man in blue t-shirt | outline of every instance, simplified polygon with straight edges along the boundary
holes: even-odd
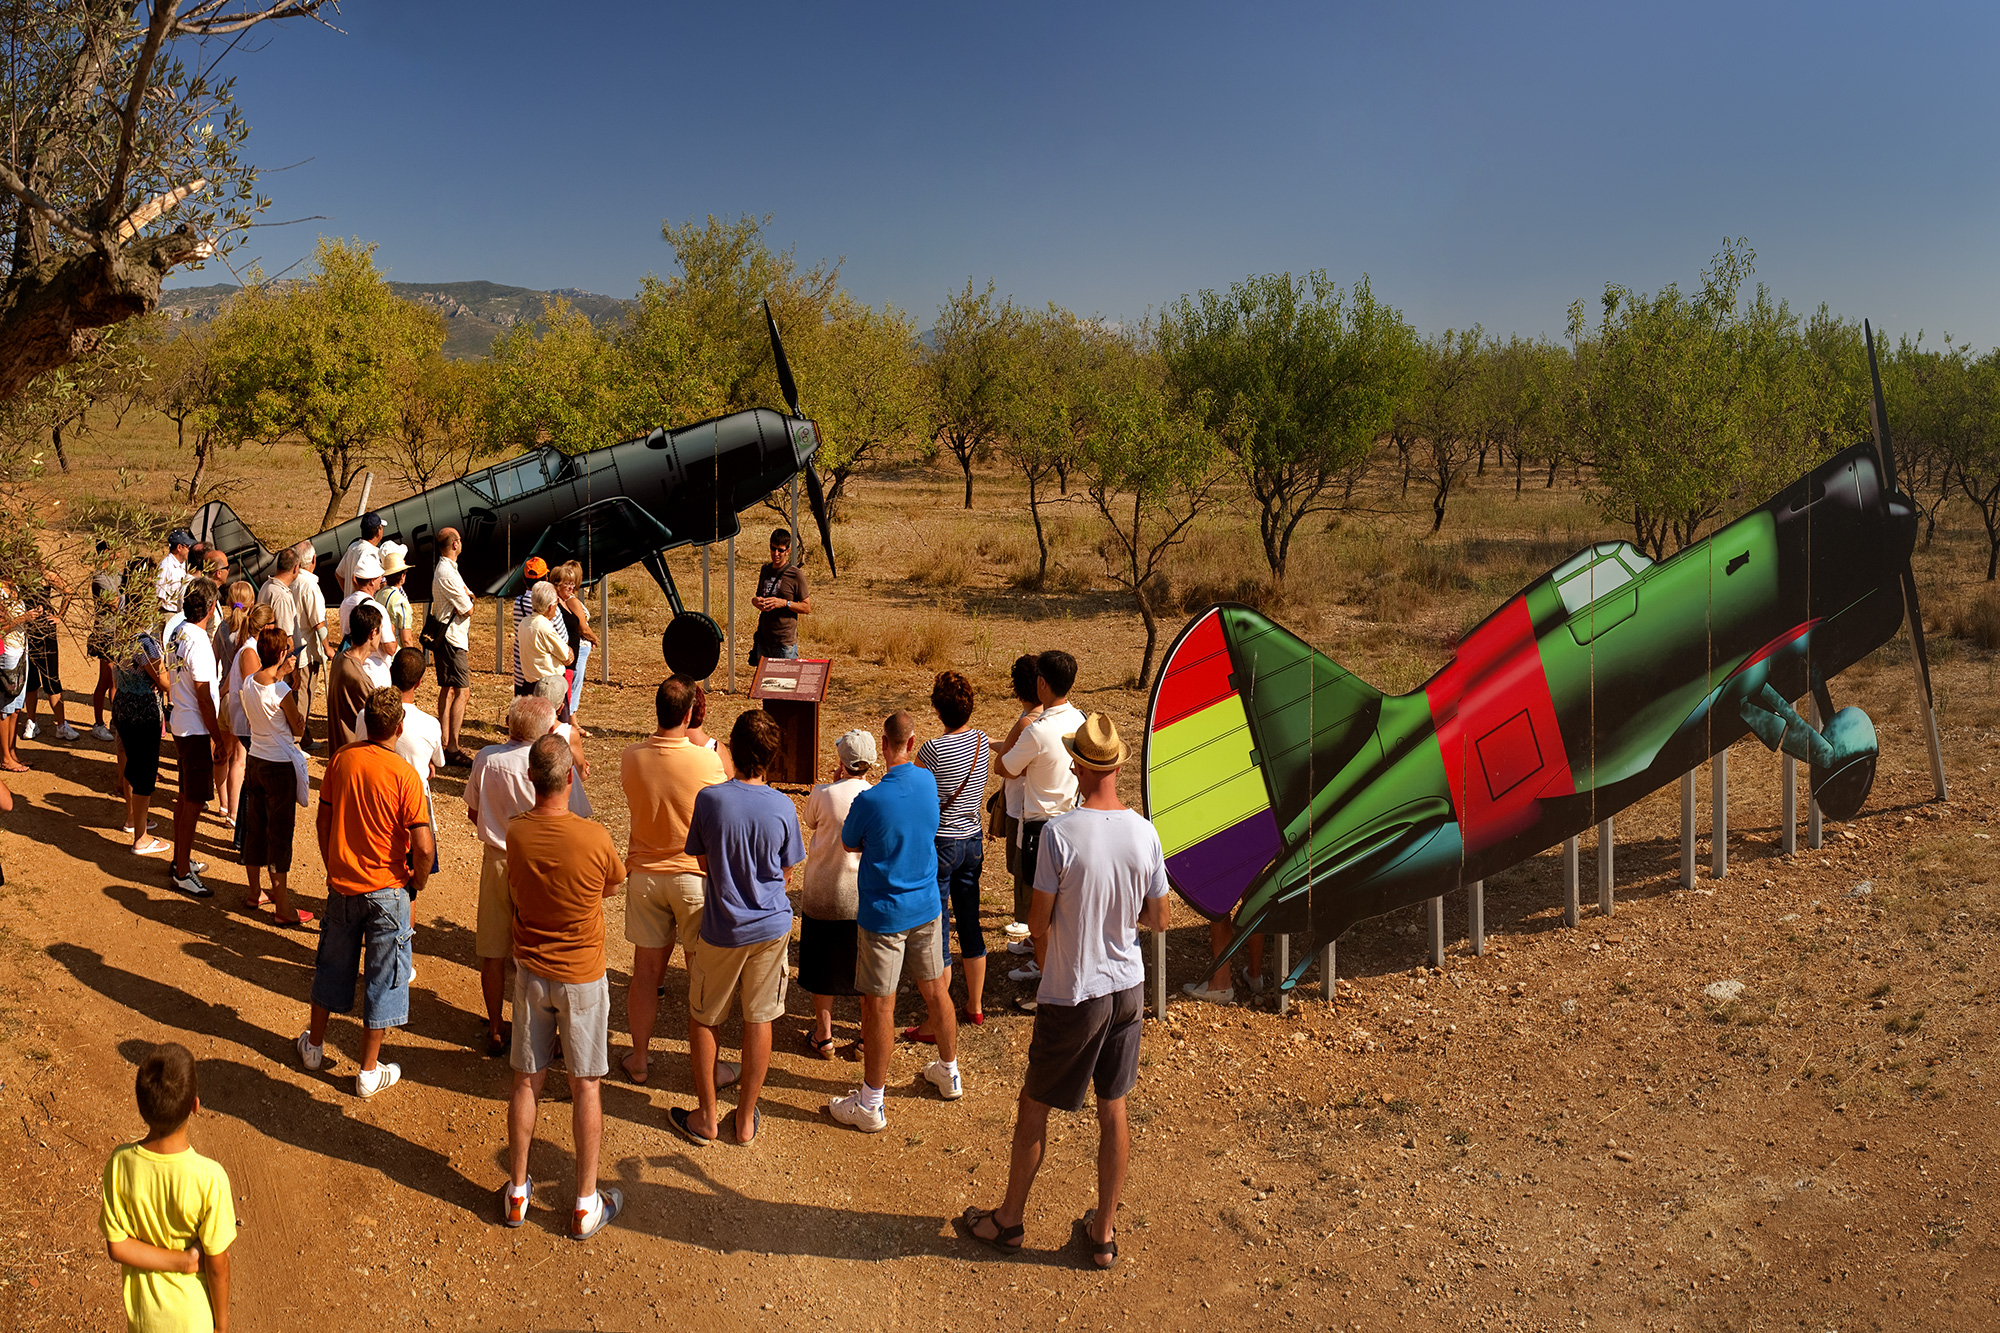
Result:
[[[901,710],[884,720],[882,751],[887,768],[880,782],[857,795],[842,826],[842,843],[848,852],[859,853],[856,988],[860,992],[864,1049],[864,1084],[859,1090],[829,1103],[828,1111],[836,1120],[872,1134],[886,1128],[883,1095],[894,1036],[895,993],[906,966],[927,1005],[940,1056],[922,1071],[946,1101],[963,1095],[956,1057],[956,1020],[944,974],[935,842],[940,822],[940,799],[934,775],[914,763],[918,746],[914,718]]]
[[[786,890],[787,870],[805,860],[802,837],[792,800],[769,787],[764,778],[782,743],[778,725],[767,711],[754,708],[738,716],[729,739],[736,778],[703,788],[695,798],[685,845],[707,879],[701,923],[688,958],[690,1031],[689,1048],[698,1107],[671,1107],[670,1122],[689,1141],[704,1146],[723,1134],[716,1110],[718,1032],[736,995],[741,994],[742,1058],[733,1142],[746,1145],[755,1138],[760,1118],[756,1104],[769,1065],[773,1021],[782,1014],[792,913]]]

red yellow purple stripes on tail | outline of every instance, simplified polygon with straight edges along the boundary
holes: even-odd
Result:
[[[1282,845],[1245,709],[1232,681],[1232,665],[1220,610],[1212,609],[1183,632],[1164,661],[1148,711],[1144,785],[1146,810],[1162,840],[1170,879],[1186,900],[1212,917],[1227,916]]]

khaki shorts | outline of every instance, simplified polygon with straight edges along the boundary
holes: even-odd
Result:
[[[624,937],[636,947],[671,950],[678,938],[691,956],[698,933],[705,900],[706,878],[699,874],[647,871],[634,871],[627,880]]]
[[[857,956],[855,987],[860,994],[881,997],[893,996],[905,969],[914,981],[929,981],[940,977],[944,969],[940,916],[904,932],[881,936],[862,927],[857,930]]]
[[[543,977],[526,967],[516,966],[514,993],[514,1023],[510,1062],[513,1068],[525,1074],[541,1073],[553,1063],[558,1036],[568,1073],[575,1078],[600,1078],[608,1073],[608,1041],[609,992],[605,976],[586,983],[566,984]]]
[[[512,913],[513,899],[508,872],[506,851],[482,843],[483,857],[479,881],[475,947],[476,956],[482,959],[505,959],[512,957]]]
[[[691,1020],[706,1027],[719,1027],[726,1019],[732,999],[740,992],[742,1020],[746,1023],[770,1023],[783,1015],[790,934],[771,941],[736,947],[713,946],[695,935],[688,936],[689,1010]]]

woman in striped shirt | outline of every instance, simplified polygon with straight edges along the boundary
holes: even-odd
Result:
[[[945,671],[936,677],[930,699],[946,732],[922,746],[915,763],[931,771],[937,782],[941,811],[937,838],[938,882],[943,912],[940,936],[944,954],[944,982],[949,991],[952,960],[950,945],[952,922],[956,919],[966,988],[966,1003],[960,1014],[961,1022],[983,1025],[983,986],[986,967],[986,947],[980,922],[980,881],[984,857],[981,821],[991,749],[989,737],[969,724],[976,703],[970,680],[956,671]],[[929,1044],[936,1039],[922,1025],[904,1031],[905,1038]]]

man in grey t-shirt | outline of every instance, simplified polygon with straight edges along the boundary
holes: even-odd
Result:
[[[1004,1253],[1021,1248],[1025,1203],[1043,1156],[1050,1109],[1079,1110],[1094,1083],[1099,1125],[1098,1206],[1085,1220],[1095,1265],[1109,1269],[1118,1258],[1113,1228],[1130,1152],[1125,1099],[1137,1079],[1144,973],[1136,931],[1165,929],[1167,880],[1161,843],[1151,824],[1119,800],[1116,779],[1128,753],[1112,721],[1094,712],[1064,741],[1082,800],[1077,809],[1050,819],[1040,838],[1029,927],[1041,973],[1035,1022],[1015,1127],[1006,1196],[996,1209],[968,1208],[958,1222],[968,1236]]]

